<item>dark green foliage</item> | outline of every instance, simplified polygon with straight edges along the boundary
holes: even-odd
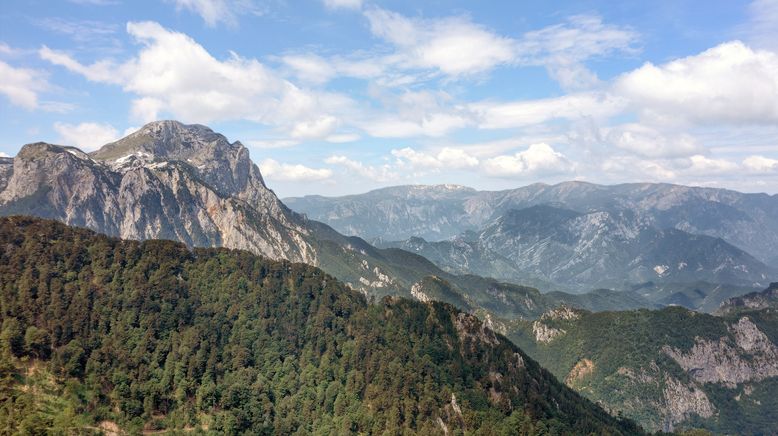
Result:
[[[577,319],[554,319],[542,318],[536,322],[565,331],[546,343],[536,341],[533,331],[533,321],[517,321],[509,324],[507,336],[541,364],[562,379],[566,379],[576,365],[586,358],[593,363],[593,371],[572,384],[582,393],[615,413],[620,412],[649,429],[662,429],[667,408],[663,392],[667,376],[685,383],[693,383],[693,378],[664,351],[665,347],[687,352],[700,340],[718,342],[723,336],[735,341],[730,326],[746,315],[773,343],[778,343],[778,312],[767,310],[744,312],[724,317],[694,312],[681,307],[669,307],[661,310],[644,310],[593,313],[579,310]],[[778,405],[774,392],[778,385],[778,378],[773,377],[728,388],[716,383],[697,383],[715,409],[717,414],[708,418],[700,418],[695,415],[675,428],[704,428],[727,434],[773,434],[777,428],[778,416],[775,412]],[[743,358],[749,359],[744,351]]]
[[[0,219],[0,306],[2,318],[2,390],[3,434],[29,425],[34,429],[78,425],[74,416],[88,417],[90,422],[113,421],[132,432],[165,428],[201,427],[220,434],[442,433],[441,422],[453,433],[504,434],[633,434],[641,432],[632,423],[612,417],[562,384],[508,341],[483,329],[476,319],[442,303],[425,304],[392,297],[374,305],[318,269],[306,265],[272,261],[243,252],[220,249],[190,249],[170,241],[125,242],[44,220],[15,217]],[[11,375],[28,360],[45,363],[65,406],[43,411],[38,391],[17,389],[22,378]]]

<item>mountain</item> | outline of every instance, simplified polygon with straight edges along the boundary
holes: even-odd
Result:
[[[719,314],[735,314],[735,313],[766,309],[774,310],[778,309],[778,283],[772,283],[769,287],[762,291],[750,293],[736,297],[731,298],[721,303],[720,307],[715,311]]]
[[[445,304],[388,297],[375,305],[314,266],[284,261],[275,261],[239,250],[192,248],[172,241],[124,241],[52,221],[25,217],[0,218],[0,296],[3,328],[0,332],[0,396],[0,423],[5,431],[33,434],[53,433],[199,431],[221,434],[384,433],[395,434],[643,434],[632,422],[615,418],[562,384],[503,336],[494,333],[474,317]]]
[[[713,313],[717,311],[720,305],[731,298],[751,293],[761,289],[750,286],[739,286],[701,281],[682,283],[658,283],[649,281],[635,286],[630,290],[637,296],[660,306],[680,306],[700,312]]]
[[[549,289],[559,287],[579,292],[598,287],[625,289],[632,285],[649,281],[664,283],[690,282],[705,279],[711,282],[750,286],[766,285],[777,271],[719,238],[692,234],[673,228],[663,230],[640,221],[632,212],[622,211],[617,214],[603,211],[583,213],[548,205],[537,205],[522,209],[511,209],[478,231],[471,231],[447,241],[429,242],[419,238],[398,242],[375,241],[382,247],[394,246],[423,255],[447,271],[458,274],[468,273],[492,276],[511,281],[519,280]]]
[[[551,308],[536,289],[471,275],[453,274],[442,270],[422,256],[394,248],[379,249],[357,237],[346,237],[324,224],[307,218],[287,208],[265,184],[258,168],[250,159],[247,149],[239,142],[230,142],[223,136],[204,126],[183,124],[173,121],[160,121],[147,124],[136,132],[88,155],[73,147],[39,143],[25,145],[14,159],[0,159],[0,216],[21,214],[53,219],[126,239],[167,239],[180,241],[191,247],[222,247],[242,249],[274,259],[283,259],[315,265],[371,298],[393,295],[413,297],[411,291],[415,286],[418,296],[437,281],[445,282],[449,290],[439,298],[464,309],[483,309],[504,317],[534,318]]]
[[[339,197],[326,197],[313,195],[297,198],[292,197],[283,199],[284,203],[294,210],[305,214],[312,218],[326,223],[346,235],[357,235],[366,239],[382,238],[388,240],[403,240],[416,236],[429,240],[439,240],[454,236],[467,229],[476,229],[487,217],[478,216],[478,210],[467,209],[463,203],[470,197],[479,194],[474,189],[457,185],[416,185],[391,187],[375,190],[364,194]]]
[[[778,326],[778,311],[751,311],[720,317],[694,312],[678,307],[661,309],[594,313],[563,307],[548,312],[535,321],[494,322],[511,340],[567,384],[615,414],[623,414],[652,431],[703,428],[718,434],[762,435],[778,433]]]
[[[147,124],[136,132],[89,154],[72,147],[40,143],[25,145],[15,158],[0,160],[0,215],[24,214],[49,218],[127,239],[167,239],[181,241],[189,246],[238,248],[273,258],[307,263],[321,267],[366,294],[378,297],[391,294],[408,295],[412,285],[429,274],[447,274],[418,256],[396,250],[379,250],[359,238],[343,236],[324,224],[309,220],[287,208],[265,184],[258,168],[250,159],[248,151],[240,142],[230,142],[223,136],[202,125],[186,125],[173,121],[160,121]]]
[[[634,224],[649,225],[661,230],[673,228],[689,233],[720,238],[773,267],[778,267],[778,254],[773,248],[778,245],[778,195],[748,194],[723,189],[692,187],[667,184],[636,183],[606,186],[582,182],[565,182],[556,185],[536,184],[504,191],[479,191],[457,186],[400,186],[376,190],[364,194],[339,197],[310,196],[283,199],[290,208],[333,226],[338,231],[372,240],[378,238],[388,241],[404,240],[416,236],[432,242],[449,239],[469,230],[478,231],[510,210],[545,204],[582,213],[605,212],[614,217],[626,212],[634,215]]]

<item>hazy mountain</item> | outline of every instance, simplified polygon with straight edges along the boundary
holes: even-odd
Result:
[[[778,195],[748,194],[722,189],[643,183],[606,186],[580,182],[566,182],[555,185],[535,184],[516,189],[501,191],[478,191],[458,186],[402,186],[380,189],[363,194],[340,197],[310,196],[284,199],[285,203],[294,210],[331,225],[339,231],[369,239],[380,238],[387,241],[405,240],[415,236],[431,241],[449,239],[469,230],[478,231],[510,210],[546,204],[583,213],[604,212],[614,217],[626,212],[632,214],[635,225],[650,225],[660,230],[673,228],[695,234],[718,237],[749,253],[768,265],[778,266],[778,255],[774,249],[778,244]]]
[[[107,430],[136,434],[166,430],[218,434],[376,434],[441,434],[471,432],[482,434],[643,434],[633,423],[608,415],[603,409],[567,388],[504,337],[494,333],[473,316],[439,302],[422,303],[390,297],[375,305],[315,267],[286,261],[278,262],[237,250],[188,248],[172,241],[122,241],[52,221],[23,217],[0,218],[0,299],[4,302],[0,345],[1,391],[0,420],[4,432],[24,434],[90,434]]]
[[[723,317],[702,314],[676,307],[654,311],[644,310],[594,313],[566,308],[553,309],[537,320],[502,323],[493,319],[495,326],[568,385],[611,411],[634,419],[650,430],[667,430],[700,427],[722,434],[775,434],[778,430],[778,350],[778,311],[750,311]]]
[[[751,286],[766,285],[775,271],[743,251],[719,238],[692,234],[673,228],[663,230],[645,223],[628,210],[615,214],[603,211],[585,213],[544,205],[538,205],[522,209],[511,209],[478,231],[471,231],[446,241],[430,242],[417,238],[399,242],[375,241],[380,246],[394,246],[423,255],[447,271],[459,274],[468,273],[492,276],[511,281],[522,280],[549,290],[558,287],[580,291],[601,287],[623,289],[633,284],[651,281],[663,283],[691,282],[704,279],[712,282]]]
[[[757,291],[762,288],[699,281],[686,283],[666,283],[648,282],[632,287],[632,292],[642,298],[662,306],[674,305],[684,307],[692,310],[712,313],[716,311],[722,303],[733,297],[744,295]]]
[[[731,314],[756,310],[769,309],[774,311],[778,309],[778,283],[773,283],[765,290],[746,294],[731,298],[721,303],[720,307],[715,311],[719,314]]]

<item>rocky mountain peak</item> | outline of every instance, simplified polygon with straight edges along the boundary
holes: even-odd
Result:
[[[196,124],[188,125],[177,121],[165,120],[148,123],[138,130],[124,138],[104,146],[90,155],[97,160],[112,161],[128,156],[146,154],[156,160],[178,160],[189,161],[193,160],[204,161],[208,159],[221,158],[240,153],[244,147],[239,142],[231,143],[223,135],[216,133],[206,126]]]
[[[67,153],[80,159],[90,160],[90,158],[87,154],[77,148],[68,146],[57,145],[44,142],[37,142],[24,145],[17,154],[16,158],[27,159],[41,159],[47,156],[62,153]]]

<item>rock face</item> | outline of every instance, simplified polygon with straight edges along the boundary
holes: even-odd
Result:
[[[563,329],[560,329],[548,326],[540,321],[534,321],[532,324],[532,332],[534,336],[536,341],[542,343],[548,343],[557,337],[562,335],[567,332]]]
[[[703,383],[719,383],[731,388],[744,382],[759,381],[769,377],[778,376],[778,347],[747,317],[743,317],[729,327],[733,340],[729,337],[723,337],[717,341],[713,341],[697,338],[694,346],[687,353],[667,346],[663,347],[663,352],[672,358],[697,381]]]
[[[636,420],[651,431],[669,431],[703,427],[717,434],[775,434],[778,430],[775,389],[778,383],[778,312],[772,309],[719,316],[694,312],[678,307],[669,307],[661,310],[641,310],[597,313],[565,308],[548,311],[534,321],[515,322],[507,325],[506,336],[570,386],[615,414],[621,413]]]
[[[674,429],[674,424],[679,423],[695,415],[705,418],[710,418],[715,412],[715,407],[712,405],[704,391],[695,385],[690,383],[685,384],[674,378],[668,375],[665,379],[665,384],[663,392],[663,396],[665,401],[665,414],[666,418],[664,431],[672,432]]]
[[[584,379],[589,376],[593,373],[595,369],[595,365],[590,359],[584,358],[579,361],[571,370],[565,379],[565,383],[569,386],[573,386],[577,384]]]
[[[150,123],[127,137],[88,155],[75,148],[41,143],[25,145],[13,160],[13,171],[0,195],[0,209],[3,214],[28,213],[59,220],[68,224],[90,228],[127,239],[176,239],[193,246],[224,246],[249,250],[276,259],[282,258],[316,264],[316,252],[307,240],[310,232],[299,217],[284,206],[264,184],[258,169],[250,160],[247,149],[239,143],[229,143],[225,137],[199,125],[189,126],[170,121]]]

